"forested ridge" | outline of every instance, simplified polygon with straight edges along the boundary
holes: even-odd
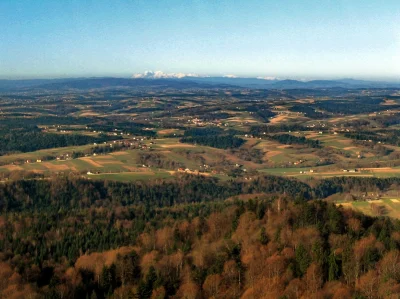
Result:
[[[121,136],[109,136],[101,133],[98,137],[79,134],[58,134],[42,132],[36,128],[27,130],[25,129],[14,130],[6,132],[0,132],[0,155],[15,152],[28,152],[43,149],[83,145],[91,143],[100,143],[111,140],[121,139]]]
[[[279,143],[291,145],[293,144],[304,145],[308,147],[315,148],[321,148],[321,146],[319,140],[316,140],[308,139],[303,136],[300,137],[288,134],[278,134],[274,135],[268,135],[267,138],[278,141]]]
[[[162,207],[188,203],[222,200],[235,195],[254,193],[286,194],[292,197],[297,197],[307,200],[311,198],[312,188],[306,184],[299,181],[275,176],[263,176],[251,181],[238,180],[227,182],[221,182],[214,178],[209,178],[184,175],[173,181],[163,181],[156,183],[148,183],[140,182],[126,183],[110,181],[95,181],[80,179],[59,178],[52,180],[26,180],[16,181],[0,185],[0,196],[1,200],[0,211],[5,212],[48,209],[71,208],[82,208],[87,207],[97,202],[103,204],[109,202],[115,202],[121,205],[144,205],[150,207]]]
[[[0,297],[6,298],[244,298],[383,298],[400,293],[400,222],[386,218],[374,218],[327,203],[319,199],[339,192],[383,190],[400,183],[400,179],[352,178],[335,178],[314,182],[313,187],[296,180],[271,176],[261,176],[251,181],[235,180],[224,182],[200,176],[181,175],[174,180],[126,183],[86,180],[73,177],[57,177],[50,180],[24,180],[0,184]]]
[[[374,132],[362,131],[364,132],[359,132],[345,133],[344,136],[348,138],[355,139],[355,140],[368,141],[370,140],[374,142],[385,143],[394,145],[398,146],[400,143],[400,139],[398,135],[399,134],[390,133],[386,135],[380,135]]]
[[[218,135],[204,136],[198,135],[200,136],[191,136],[185,137],[185,136],[180,139],[180,142],[196,144],[208,146],[219,148],[221,149],[236,148],[240,147],[241,145],[245,143],[245,140],[241,138],[233,136],[234,135]]]

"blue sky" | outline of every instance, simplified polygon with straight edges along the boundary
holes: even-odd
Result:
[[[126,0],[122,1],[82,0],[0,0],[0,78],[23,78],[89,76],[127,76],[147,70],[215,75],[233,74],[241,76],[274,76],[282,78],[330,78],[349,77],[400,80],[400,0],[290,0],[272,1],[244,0],[240,1],[214,0]]]

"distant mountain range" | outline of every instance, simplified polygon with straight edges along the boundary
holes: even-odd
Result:
[[[245,78],[236,77],[204,77],[198,78],[186,77],[181,80],[189,80],[197,82],[216,84],[228,84],[247,88],[264,89],[306,89],[341,88],[351,89],[360,88],[400,88],[400,82],[367,81],[351,79],[329,80],[317,80],[303,81],[287,79],[282,80],[276,79]]]
[[[161,71],[146,71],[146,72],[132,75],[132,78],[158,79],[163,78],[186,80],[200,83],[219,84],[225,84],[249,88],[277,89],[318,88],[333,88],[337,87],[344,88],[379,88],[394,87],[396,88],[400,87],[400,82],[367,81],[352,79],[326,80],[313,80],[305,81],[286,79],[279,79],[275,77],[266,77],[246,78],[233,75],[226,75],[218,77],[204,76],[195,74],[175,73],[165,73]]]
[[[268,89],[316,89],[339,88],[351,89],[362,88],[400,88],[400,82],[367,81],[351,79],[329,80],[317,80],[303,81],[287,79],[283,80],[272,78],[241,78],[230,75],[221,77],[202,77],[194,75],[176,74],[166,74],[158,72],[148,72],[141,76],[137,75],[133,78],[77,78],[55,79],[17,80],[0,80],[0,91],[21,90],[31,89],[66,90],[72,89],[81,90],[96,89],[119,88],[155,88],[163,89],[167,88],[178,89],[198,89],[221,88],[235,88]]]
[[[168,88],[177,89],[193,89],[222,88],[232,87],[231,85],[223,84],[217,84],[209,82],[197,82],[189,80],[183,80],[174,78],[170,79],[161,78],[157,79],[131,78],[70,78],[68,79],[58,79],[22,80],[0,80],[0,91],[25,90],[29,90],[34,89],[38,90],[42,89],[47,90],[83,90],[96,89],[119,88],[147,88],[164,89]]]

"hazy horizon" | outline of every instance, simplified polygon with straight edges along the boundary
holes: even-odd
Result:
[[[333,81],[338,80],[354,80],[398,83],[400,82],[400,78],[388,78],[354,77],[339,76],[331,77],[304,77],[300,76],[286,77],[276,77],[263,75],[243,76],[232,74],[195,74],[198,76],[188,76],[182,77],[186,79],[207,78],[219,78],[226,77],[224,78],[245,79],[256,79],[268,81],[271,80],[294,80],[308,82],[306,81],[321,80]],[[135,79],[139,79],[132,76],[140,73],[136,73],[134,74],[126,74],[96,75],[86,75],[88,76],[80,75],[50,76],[39,76],[35,77],[29,76],[18,76],[12,77],[0,76],[0,80],[18,81],[19,80],[51,80],[74,79],[89,79],[112,78]],[[182,78],[171,77],[149,78],[144,77],[140,77],[140,79],[146,79],[152,80],[159,79],[180,79]],[[262,77],[270,77],[270,79],[265,79]]]
[[[107,1],[65,1],[59,2],[44,0],[39,3],[26,0],[17,1],[5,0],[0,3],[0,26],[7,29],[0,32],[0,79],[68,78],[73,77],[127,77],[150,70],[161,70],[166,73],[195,73],[200,75],[219,76],[231,74],[241,77],[273,77],[305,80],[350,78],[372,80],[400,81],[400,28],[398,21],[400,14],[400,4],[396,1],[316,1],[308,0],[299,2],[292,0],[281,2],[252,0],[244,2],[234,1],[170,1],[161,3],[157,1],[115,1],[111,4]]]

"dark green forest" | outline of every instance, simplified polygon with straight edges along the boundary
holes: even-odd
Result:
[[[190,298],[234,298],[238,297],[249,298],[263,294],[271,298],[294,298],[296,293],[308,298],[312,296],[331,298],[382,296],[395,294],[398,287],[397,269],[389,266],[400,265],[400,222],[384,218],[374,218],[340,208],[319,199],[332,194],[355,190],[367,191],[379,189],[384,190],[400,182],[398,178],[386,179],[342,178],[322,180],[313,187],[295,180],[272,176],[260,177],[251,182],[239,180],[225,182],[199,176],[183,175],[172,181],[124,183],[104,181],[91,181],[70,177],[61,177],[50,180],[26,180],[10,182],[0,186],[0,247],[1,279],[13,288],[0,287],[2,296],[23,294],[40,298],[180,298],[184,295]],[[375,281],[386,285],[384,289],[366,288]],[[247,200],[241,199],[242,195],[254,194]]]

